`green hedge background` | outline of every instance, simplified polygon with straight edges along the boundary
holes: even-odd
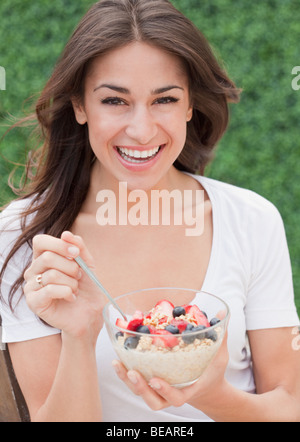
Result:
[[[300,114],[300,91],[292,88],[292,68],[300,65],[300,0],[173,0],[174,5],[194,21],[210,41],[215,52],[223,62],[229,74],[243,91],[241,103],[231,107],[231,124],[218,149],[215,160],[207,171],[207,175],[257,192],[272,201],[281,212],[286,228],[292,263],[297,307],[300,313],[300,170],[299,164],[300,152],[299,130]],[[0,136],[4,134],[8,113],[18,118],[32,101],[24,102],[31,96],[39,92],[50,75],[54,65],[72,31],[93,1],[88,0],[0,0],[0,65],[6,69],[6,91],[0,91]],[[28,145],[27,131],[15,130],[7,136],[0,145],[0,205],[14,197],[7,185],[8,175],[13,166],[3,158],[23,163],[25,156],[25,149]]]

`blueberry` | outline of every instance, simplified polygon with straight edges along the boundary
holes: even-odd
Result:
[[[218,338],[218,336],[215,330],[210,330],[206,332],[206,337],[207,339],[211,339],[212,341],[216,342]]]
[[[130,336],[125,339],[124,346],[126,350],[133,349],[135,349],[137,346],[139,342],[139,338],[135,336]]]
[[[212,318],[210,322],[210,325],[213,326],[220,322],[221,321],[217,318]]]
[[[165,328],[165,330],[168,331],[173,334],[179,334],[180,332],[178,328],[178,327],[175,326],[171,324],[167,325]]]
[[[186,313],[185,309],[181,306],[177,306],[176,308],[175,306],[172,313],[174,318],[178,317],[182,315],[185,315]]]
[[[202,311],[202,312],[207,319],[208,317],[205,311]]]
[[[199,340],[199,335],[196,334],[196,332],[200,332],[206,329],[206,327],[202,325],[196,326],[196,327],[189,323],[185,331],[182,332],[182,338],[184,342],[188,344],[194,342],[194,340],[198,338]],[[202,339],[203,339],[207,336],[204,334],[202,334]]]
[[[188,331],[192,331],[195,327],[193,324],[189,323],[186,327],[187,332]]]
[[[120,331],[118,331],[115,335],[115,337],[118,341],[118,338],[124,336],[124,333]]]
[[[182,337],[183,341],[187,344],[193,343],[196,337],[193,333],[193,330],[187,330],[187,329],[182,332]]]
[[[150,334],[150,330],[148,326],[142,325],[140,326],[136,329],[137,332],[145,334]]]
[[[203,325],[199,325],[196,327],[194,327],[193,332],[199,332],[204,330],[205,329],[207,328]]]

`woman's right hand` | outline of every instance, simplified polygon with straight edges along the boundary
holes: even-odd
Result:
[[[31,265],[24,274],[25,284],[24,291],[28,305],[33,312],[48,324],[59,329],[64,333],[71,337],[86,339],[95,344],[103,324],[102,315],[102,310],[106,302],[105,298],[91,280],[82,271],[74,259],[80,255],[95,272],[94,260],[87,249],[81,237],[74,235],[70,232],[64,232],[59,239],[48,235],[38,235],[33,238],[33,257]]]

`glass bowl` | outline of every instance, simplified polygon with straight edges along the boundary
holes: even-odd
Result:
[[[158,377],[166,381],[173,386],[180,388],[190,385],[197,380],[208,366],[221,345],[227,327],[229,315],[229,309],[226,303],[218,297],[204,291],[181,288],[173,288],[163,287],[135,291],[115,298],[117,303],[125,314],[127,321],[122,317],[117,309],[110,303],[105,306],[103,314],[107,330],[113,346],[118,356],[127,369],[139,371],[148,382],[154,377]]]

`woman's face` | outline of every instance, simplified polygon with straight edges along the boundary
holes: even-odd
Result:
[[[78,123],[88,125],[90,144],[96,156],[98,169],[101,174],[101,179],[127,182],[128,188],[148,190],[154,187],[167,187],[175,170],[172,166],[185,144],[187,123],[192,117],[192,108],[190,103],[188,79],[181,62],[178,58],[156,47],[137,42],[112,51],[94,60],[90,68],[86,80],[84,102],[80,105],[73,105]]]

